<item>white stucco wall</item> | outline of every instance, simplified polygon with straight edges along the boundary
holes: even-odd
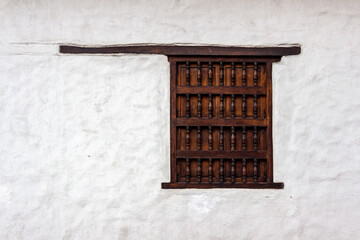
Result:
[[[0,240],[31,239],[37,240],[62,239],[201,239],[335,239],[360,239],[360,233],[360,82],[360,1],[204,1],[75,1],[1,0],[0,5]],[[302,46],[302,54],[285,58],[273,68],[274,120],[274,180],[286,183],[283,190],[220,189],[204,190],[161,190],[161,182],[169,181],[169,67],[166,57],[157,55],[75,56],[58,54],[58,43],[92,44],[175,43],[272,46],[297,43]]]

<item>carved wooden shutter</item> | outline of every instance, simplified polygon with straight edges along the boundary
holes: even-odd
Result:
[[[272,62],[277,59],[256,58],[201,57],[169,57],[171,68],[171,183],[163,183],[163,188],[203,188],[226,187],[255,188],[283,188],[283,183],[273,183],[272,132],[272,76]]]

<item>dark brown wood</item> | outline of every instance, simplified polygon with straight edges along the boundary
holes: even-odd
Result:
[[[190,148],[190,141],[189,130],[189,126],[187,126],[186,129],[186,149],[189,150]]]
[[[242,169],[242,176],[243,180],[242,180],[244,184],[246,182],[247,174],[246,165],[246,161],[245,157],[242,161],[243,168]]]
[[[212,167],[212,160],[210,157],[209,162],[209,170],[208,168],[209,174],[209,183],[212,183],[212,176],[213,178],[212,174],[213,176]]]
[[[224,118],[224,107],[223,98],[223,94],[220,94],[220,111],[219,109],[220,113],[220,118]]]
[[[186,182],[189,183],[190,179],[190,163],[189,158],[186,158]]]
[[[235,150],[235,140],[236,142],[235,137],[235,129],[233,125],[231,128],[231,149],[232,151]]]
[[[208,135],[208,146],[209,150],[212,150],[213,149],[212,145],[213,147],[212,142],[212,127],[210,126],[209,125],[208,132],[209,130]]]
[[[208,85],[211,86],[212,86],[212,62],[209,62],[208,71]]]
[[[186,94],[186,117],[189,118],[190,116],[190,95],[188,94]]]
[[[223,87],[219,87],[209,86],[205,87],[189,86],[191,87],[183,86],[177,86],[176,89],[176,93],[179,94],[244,94],[251,95],[255,94],[262,95],[266,95],[266,88],[264,87],[229,87],[225,86]]]
[[[220,178],[220,182],[223,183],[224,179],[224,171],[223,162],[224,164],[223,159],[220,159],[220,168],[219,172]]]
[[[253,176],[254,180],[254,183],[258,182],[257,181],[257,171],[258,173],[257,166],[257,160],[255,157],[254,162],[254,178]]]
[[[60,53],[75,54],[113,54],[124,53],[147,54],[163,54],[169,56],[181,56],[183,55],[194,56],[265,56],[278,57],[290,55],[296,55],[300,54],[301,50],[299,46],[285,47],[242,47],[220,46],[191,46],[169,45],[129,45],[107,46],[86,46],[64,45],[60,45],[59,50]]]
[[[224,135],[223,126],[220,126],[220,131],[219,144],[219,148],[220,150],[224,150]]]
[[[260,126],[267,127],[266,120],[262,119],[255,119],[251,118],[249,119],[237,118],[231,119],[233,118],[211,118],[213,119],[205,118],[179,118],[174,120],[174,124],[178,126],[184,126],[188,125],[193,126],[210,126],[208,125],[217,126],[227,126],[238,125],[243,126],[241,125],[252,126]]]
[[[235,160],[236,159],[232,158],[232,162],[231,173],[231,183],[233,183],[234,185],[235,181]]]
[[[177,158],[188,158],[192,157],[197,158],[215,158],[213,157],[220,158],[239,158],[239,156],[249,158],[257,158],[262,159],[266,158],[267,154],[267,152],[258,150],[259,151],[252,151],[232,150],[222,150],[224,151],[217,150],[207,151],[209,150],[188,151],[182,150],[178,150],[176,153]]]
[[[254,99],[253,108],[253,112],[254,118],[257,118],[258,107],[257,102],[257,96],[258,95],[254,94]]]
[[[272,60],[260,58],[247,59],[243,57],[233,58],[187,57],[169,57],[171,65],[171,106],[175,108],[171,110],[170,124],[171,128],[171,180],[169,184],[162,185],[166,188],[183,188],[187,185],[191,188],[209,188],[222,186],[239,188],[263,188],[267,186],[281,188],[281,183],[273,183],[272,155],[271,110],[271,72]]]
[[[264,189],[268,188],[271,189],[283,189],[284,187],[284,183],[234,183],[236,184],[228,183],[210,183],[212,184],[206,183],[189,183],[189,184],[179,182],[181,183],[162,183],[162,188],[165,189],[176,189],[195,188],[199,189],[216,188],[245,188]]]
[[[213,107],[212,102],[212,94],[209,94],[208,105],[208,110],[209,114],[208,115],[209,118],[212,118]]]
[[[223,62],[220,62],[220,77],[219,75],[220,79],[220,84],[218,85],[223,86],[224,84],[224,69]]]
[[[258,137],[257,128],[255,125],[254,130],[254,134],[253,138],[254,142],[253,144],[254,148],[254,151],[257,151],[258,141]]]
[[[234,86],[235,84],[235,64],[233,61],[231,64],[231,86]]]
[[[186,63],[186,85],[189,86],[190,84],[190,66],[188,60]]]
[[[246,86],[246,63],[247,62],[243,61],[242,66],[242,86]]]
[[[198,158],[198,166],[197,171],[198,183],[202,182],[201,181],[202,173],[202,169],[201,168],[202,162],[200,158]]]
[[[199,60],[197,63],[197,85],[200,86],[201,86],[201,64]]]
[[[233,93],[231,96],[231,118],[234,118],[235,116],[235,96]]]
[[[247,95],[243,94],[242,101],[242,117],[245,118],[246,118],[246,96]]]
[[[201,128],[199,125],[197,128],[197,149],[198,151],[201,150]]]
[[[253,86],[255,86],[256,88],[257,84],[257,80],[258,76],[257,78],[258,73],[257,75],[258,68],[257,67],[257,62],[255,62],[254,65],[253,81]]]
[[[198,100],[197,105],[197,117],[200,118],[201,118],[201,94],[198,94],[197,102]]]
[[[246,128],[244,125],[242,128],[242,150],[245,151],[246,149]]]

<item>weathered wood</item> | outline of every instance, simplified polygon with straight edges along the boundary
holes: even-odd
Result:
[[[221,150],[223,151],[218,150],[206,151],[208,150],[188,151],[187,151],[180,150],[176,151],[176,157],[179,158],[192,158],[190,157],[199,158],[235,158],[240,156],[248,158],[256,158],[261,159],[266,158],[267,154],[267,152],[263,150],[253,151],[232,150]]]
[[[235,135],[235,129],[233,125],[231,128],[231,150],[235,150],[235,140],[236,142]]]
[[[205,118],[179,118],[174,120],[174,124],[178,126],[187,126],[185,125],[194,126],[210,126],[208,125],[217,126],[227,126],[238,125],[257,126],[261,126],[265,127],[267,126],[266,122],[268,121],[261,119],[252,119],[233,118],[235,119],[229,118],[211,118],[213,119]]]
[[[212,150],[213,149],[212,138],[212,128],[213,127],[209,126],[208,131],[209,131],[208,136],[208,146],[209,150]]]
[[[189,168],[190,164],[189,158],[186,158],[186,182],[189,183],[190,179],[190,166]]]
[[[200,158],[198,158],[198,167],[197,171],[198,183],[202,182],[201,181],[202,173],[201,166],[202,162]]]
[[[243,169],[242,168],[243,183],[246,183],[247,174],[246,165],[246,160],[245,157],[242,161]]]
[[[220,180],[221,184],[224,180],[224,167],[223,163],[224,165],[223,159],[220,159],[220,171],[219,169]]]
[[[64,45],[60,45],[59,49],[60,53],[75,54],[113,54],[124,53],[147,54],[163,54],[169,56],[185,55],[198,56],[265,56],[278,57],[290,55],[296,55],[300,54],[301,50],[299,46],[285,47],[241,47],[219,46],[196,46],[162,45],[129,45],[107,46],[84,46]]]
[[[189,150],[190,148],[190,141],[189,130],[189,126],[186,126],[186,149]]]
[[[171,66],[171,104],[172,108],[170,120],[171,132],[171,182],[165,187],[172,188],[183,188],[185,184],[193,188],[204,188],[205,184],[216,187],[220,184],[235,187],[239,185],[251,188],[256,188],[260,185],[273,184],[272,156],[271,115],[271,66],[273,61],[262,57],[249,60],[244,57],[237,58],[207,57],[189,58],[181,56],[179,57],[169,57]],[[278,187],[282,185],[274,184]]]
[[[212,86],[212,62],[209,62],[208,71],[208,82],[209,86]]]
[[[234,183],[235,181],[235,160],[233,157],[232,160],[231,167],[232,165],[231,170],[231,182]]]
[[[243,188],[264,189],[283,189],[284,187],[284,183],[233,183],[235,184],[229,183],[225,183],[221,182],[219,183],[210,183],[212,184],[206,183],[188,183],[190,184],[184,183],[162,183],[162,188],[165,189],[175,189],[194,188],[198,189],[219,188]]]
[[[220,133],[219,142],[219,146],[220,150],[224,150],[224,135],[223,126],[220,126]]]
[[[211,183],[212,183],[213,172],[212,171],[212,160],[210,157],[209,162],[209,170],[208,168],[209,175],[209,179],[208,179],[210,184]]]
[[[251,87],[236,87],[238,86],[233,87],[229,87],[225,86],[221,87],[215,86],[200,87],[196,86],[177,86],[176,89],[176,93],[179,94],[252,94],[265,95],[266,93],[266,88],[264,87],[255,87],[257,88]]]

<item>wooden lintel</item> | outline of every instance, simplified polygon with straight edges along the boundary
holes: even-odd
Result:
[[[249,56],[278,57],[290,55],[296,55],[300,54],[301,50],[300,46],[280,47],[243,47],[221,46],[192,46],[170,45],[130,45],[108,46],[99,46],[95,47],[87,46],[60,45],[59,52],[66,54],[117,54],[121,53],[140,54],[161,54],[169,56]]]

